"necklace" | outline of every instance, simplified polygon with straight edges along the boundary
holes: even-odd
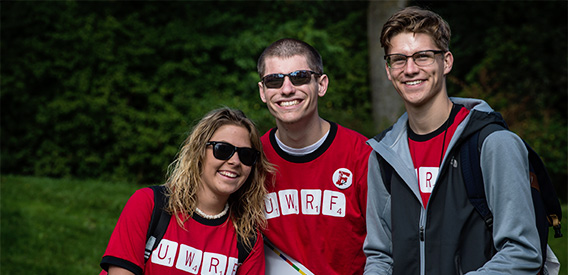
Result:
[[[203,212],[203,211],[196,207],[196,213],[200,216],[206,219],[213,220],[213,219],[217,219],[225,215],[227,212],[229,208],[229,206],[227,202],[223,210],[223,211],[218,214],[214,215],[209,215]]]
[[[452,115],[455,106],[452,102],[452,107],[450,111],[450,113],[444,127],[444,134],[442,146],[441,150],[441,154],[440,158],[439,167],[441,167],[443,159],[444,153],[446,136],[449,126],[450,119]]]

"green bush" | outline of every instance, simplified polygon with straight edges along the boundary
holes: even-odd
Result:
[[[173,160],[179,146],[196,120],[212,109],[226,105],[241,109],[256,121],[263,133],[275,123],[258,96],[256,61],[264,47],[281,37],[296,37],[312,43],[324,56],[333,83],[322,111],[328,118],[341,123],[357,122],[362,128],[373,123],[365,119],[370,112],[369,95],[366,84],[367,69],[358,64],[366,64],[366,41],[364,32],[353,32],[349,25],[365,26],[365,3],[333,3],[315,2],[309,5],[296,2],[225,2],[214,4],[207,2],[130,3],[126,2],[42,2],[8,2],[2,4],[1,128],[2,172],[43,176],[113,179],[149,183],[162,181],[168,164]],[[349,102],[341,100],[349,93]],[[346,114],[336,110],[350,110]]]
[[[371,137],[377,135],[371,113],[367,35],[367,1],[284,1],[96,2],[71,1],[49,2],[8,1],[2,3],[1,15],[0,118],[0,169],[4,173],[56,177],[92,178],[144,183],[163,182],[166,169],[194,122],[213,108],[228,106],[241,109],[256,122],[263,133],[273,126],[275,122],[258,96],[256,61],[262,50],[273,41],[287,36],[306,40],[320,51],[330,82],[329,90],[319,103],[322,116]],[[568,161],[567,90],[567,1],[472,2],[412,1],[431,8],[442,15],[452,26],[452,50],[456,61],[448,80],[449,95],[483,98],[505,117],[512,129],[524,138],[541,154],[557,184],[561,196],[565,198]]]

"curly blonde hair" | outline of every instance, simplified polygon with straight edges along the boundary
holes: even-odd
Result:
[[[262,150],[259,133],[253,121],[246,117],[242,111],[225,107],[210,112],[201,119],[194,127],[191,133],[184,142],[176,158],[168,168],[168,177],[165,184],[167,190],[168,202],[166,210],[176,217],[178,223],[183,229],[183,224],[193,215],[197,204],[197,190],[202,183],[201,176],[206,150],[206,143],[219,128],[225,125],[234,125],[243,127],[248,130],[252,147],[260,152],[259,158],[252,168],[249,176],[246,181],[235,193],[231,194],[228,200],[231,220],[238,234],[249,249],[254,245],[250,243],[249,239],[255,236],[257,227],[263,228],[267,225],[263,206],[267,190],[265,186],[267,175],[274,172],[274,167],[268,161]]]

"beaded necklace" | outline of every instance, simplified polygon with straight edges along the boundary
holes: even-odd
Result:
[[[196,213],[200,216],[206,219],[213,220],[213,219],[217,219],[225,215],[227,212],[229,208],[229,206],[227,202],[224,209],[224,210],[218,214],[214,215],[209,215],[203,212],[203,211],[196,207]]]

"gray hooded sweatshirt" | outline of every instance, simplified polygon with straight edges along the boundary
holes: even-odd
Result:
[[[371,139],[367,142],[374,150],[369,159],[368,180],[367,233],[363,251],[368,255],[364,274],[433,274],[437,275],[466,274],[499,274],[532,275],[537,274],[541,265],[540,241],[535,223],[535,215],[531,196],[529,180],[528,152],[522,140],[510,131],[496,131],[487,136],[482,145],[480,160],[487,201],[493,216],[493,229],[489,231],[484,221],[468,200],[460,165],[459,150],[461,144],[467,137],[488,124],[502,119],[483,100],[451,98],[452,102],[465,106],[470,112],[458,127],[444,156],[437,180],[426,208],[424,208],[420,194],[418,181],[408,146],[407,125],[407,114],[402,115],[381,140]],[[389,192],[383,183],[377,153],[394,169]]]

